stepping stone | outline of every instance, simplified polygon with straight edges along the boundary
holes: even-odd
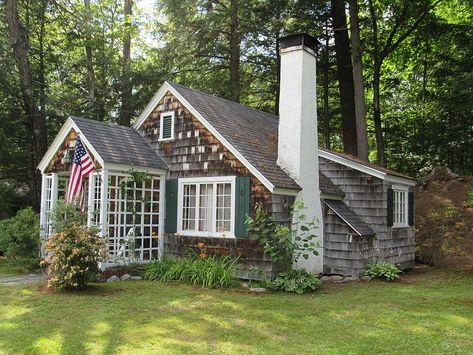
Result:
[[[252,292],[259,293],[263,293],[267,292],[267,289],[265,288],[260,287],[258,288],[250,288],[248,289]]]
[[[107,283],[111,282],[115,282],[120,280],[120,278],[118,276],[114,275],[112,276],[107,279]]]

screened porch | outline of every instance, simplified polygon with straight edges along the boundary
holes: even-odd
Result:
[[[142,181],[134,181],[133,176],[123,172],[101,170],[93,173],[84,182],[84,212],[87,216],[87,225],[98,227],[100,236],[107,242],[111,264],[148,261],[159,257],[161,228],[163,221],[161,195],[164,190],[164,176],[146,174],[148,176]],[[68,175],[63,173],[43,174],[43,190],[41,216],[41,238],[43,242],[53,233],[50,215],[53,208],[64,199]]]
[[[99,236],[108,244],[109,258],[107,264],[117,264],[135,262],[145,262],[159,257],[161,236],[164,232],[164,197],[166,166],[146,141],[137,132],[130,128],[71,116],[65,123],[38,167],[42,174],[42,188],[40,222],[41,228],[41,238],[43,242],[54,232],[51,225],[51,211],[65,198],[66,188],[78,136],[94,165],[94,171],[83,179],[83,212],[87,217],[87,227],[97,227]]]

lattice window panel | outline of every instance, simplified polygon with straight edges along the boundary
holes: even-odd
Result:
[[[53,206],[53,198],[54,194],[53,187],[53,175],[48,175],[44,177],[45,181],[43,186],[45,190],[44,193],[43,217],[42,234],[43,239],[47,239],[51,234],[52,230],[51,225],[51,219],[50,217]]]
[[[159,177],[152,177],[144,181],[141,185],[137,185],[130,176],[117,174],[110,174],[108,181],[108,240],[110,257],[117,262],[121,260],[126,261],[146,261],[158,258],[159,245],[158,234],[159,236],[160,202],[160,181]]]

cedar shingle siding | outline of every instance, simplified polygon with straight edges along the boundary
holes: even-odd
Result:
[[[392,187],[391,183],[326,159],[319,157],[319,168],[345,195],[345,204],[376,232],[375,238],[358,237],[350,239],[350,234],[354,234],[347,225],[342,226],[342,220],[331,211],[327,213],[324,222],[324,272],[348,275],[360,276],[363,265],[370,260],[377,261],[386,260],[399,265],[402,269],[414,267],[415,241],[415,230],[414,226],[402,228],[393,228],[388,226],[388,189]],[[408,189],[412,191],[412,186]]]

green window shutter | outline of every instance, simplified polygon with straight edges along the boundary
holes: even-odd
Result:
[[[246,216],[250,214],[250,177],[245,177],[237,176],[235,183],[235,209],[236,207],[235,216],[235,224],[234,228],[236,237],[248,237],[247,227],[245,223]]]
[[[387,196],[387,224],[389,227],[393,226],[393,204],[394,196],[393,189],[389,188],[388,187]]]
[[[412,192],[408,192],[408,225],[410,226],[414,226],[414,192],[410,191]]]
[[[162,120],[162,126],[163,124],[162,131],[162,135],[161,139],[165,139],[172,138],[172,116],[170,115],[168,116],[164,116]]]
[[[165,221],[165,233],[177,233],[177,217],[178,195],[178,179],[172,179],[170,180],[166,180],[166,194],[165,192],[166,199],[165,204],[166,208]]]

